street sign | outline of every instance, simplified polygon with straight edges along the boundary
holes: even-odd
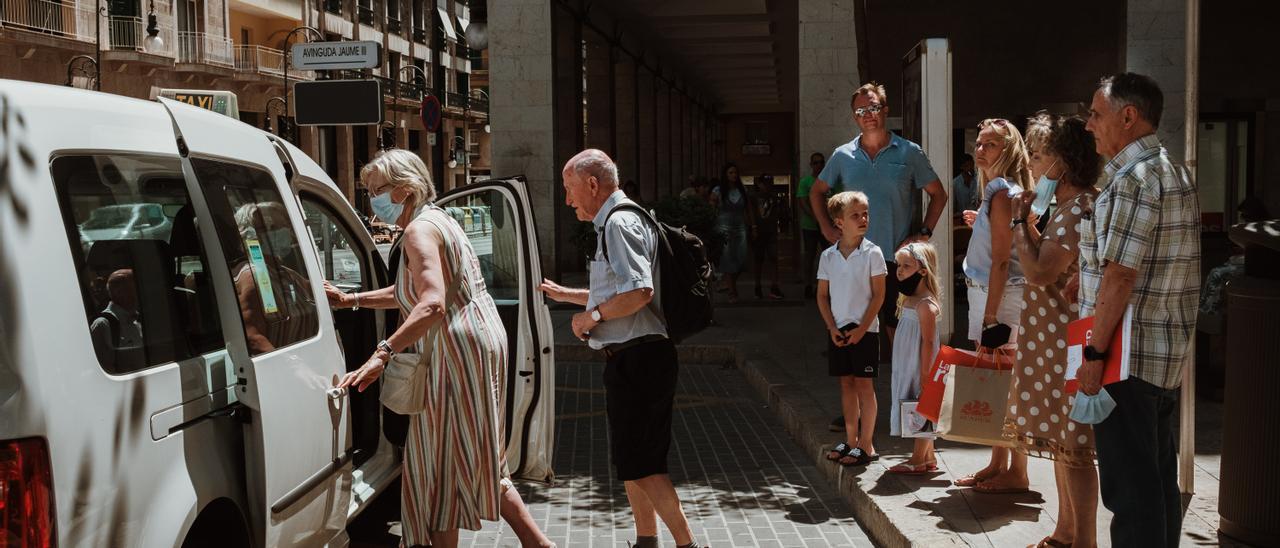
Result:
[[[293,44],[291,50],[293,67],[302,70],[321,70],[374,68],[381,65],[382,55],[380,42],[372,41],[337,41],[333,42],[306,42]]]
[[[441,119],[442,111],[441,105],[438,99],[432,95],[427,95],[423,100],[421,110],[421,118],[425,129],[429,132],[435,132],[439,127]]]
[[[299,125],[379,125],[384,119],[384,101],[378,80],[321,80],[319,81],[300,82],[294,87],[296,120]]]

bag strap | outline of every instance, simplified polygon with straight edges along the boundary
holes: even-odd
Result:
[[[669,251],[670,247],[668,242],[655,217],[647,210],[634,202],[627,201],[616,204],[606,217],[604,225],[607,227],[608,220],[614,215],[621,211],[627,210],[639,213],[641,217],[649,222],[654,230],[660,249],[655,251]],[[602,252],[606,261],[609,261],[607,238],[604,239],[603,228],[600,235]]]

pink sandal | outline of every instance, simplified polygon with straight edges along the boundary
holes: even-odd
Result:
[[[935,460],[917,465],[906,463],[901,463],[889,468],[887,472],[906,475],[921,475],[936,472],[938,468]]]

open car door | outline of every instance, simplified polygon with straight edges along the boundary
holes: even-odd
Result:
[[[543,295],[537,288],[542,279],[534,220],[523,177],[474,183],[447,193],[436,202],[462,226],[477,254],[488,291],[496,303],[508,337],[509,353],[504,414],[507,463],[512,477],[548,483],[553,477],[552,460],[554,437],[554,395],[555,381],[553,339],[551,317]]]
[[[332,399],[327,392],[346,370],[322,286],[323,274],[315,253],[304,252],[306,224],[288,183],[292,174],[268,137],[233,119],[182,103],[161,99],[173,118],[185,176],[200,188],[191,198],[198,218],[210,220],[212,228],[200,231],[210,258],[223,329],[238,382],[237,397],[247,408],[244,442],[249,520],[257,546],[320,545],[343,536],[350,502],[352,443],[344,399]]]

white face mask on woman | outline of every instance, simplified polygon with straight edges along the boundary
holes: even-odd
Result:
[[[391,191],[371,197],[371,206],[376,216],[386,223],[395,224],[402,213],[404,208],[404,204],[392,202]]]
[[[1035,187],[1036,194],[1036,198],[1031,207],[1031,212],[1037,217],[1043,215],[1053,200],[1059,179],[1050,179],[1047,174],[1057,164],[1056,160],[1041,176]]]

